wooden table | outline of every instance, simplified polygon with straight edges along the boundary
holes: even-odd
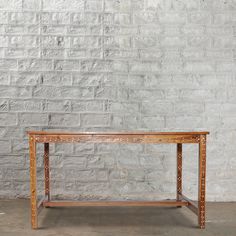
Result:
[[[91,132],[71,133],[35,131],[28,131],[29,139],[30,169],[31,204],[31,225],[33,229],[38,229],[38,212],[43,207],[79,206],[175,206],[177,207],[186,206],[198,216],[198,224],[201,229],[205,229],[205,194],[206,172],[206,137],[209,132],[139,132]],[[172,200],[154,201],[54,201],[50,200],[50,185],[49,150],[49,143],[76,143],[74,142],[115,143],[173,143],[177,145],[177,182],[176,199]],[[197,143],[199,146],[199,154],[198,163],[199,167],[198,182],[198,201],[194,202],[182,194],[182,143]],[[44,143],[44,160],[45,182],[45,195],[39,202],[37,199],[37,188],[36,184],[37,180],[36,175],[37,169],[36,162],[36,143]]]

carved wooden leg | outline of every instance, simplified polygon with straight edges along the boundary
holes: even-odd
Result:
[[[179,143],[177,145],[177,193],[176,197],[177,201],[181,199],[182,189],[182,145],[183,144]]]
[[[45,143],[44,146],[44,165],[45,181],[45,197],[46,195],[48,202],[50,199],[50,185],[49,168],[49,143]]]
[[[31,225],[33,229],[37,229],[37,224],[38,226],[37,219],[37,214],[38,216],[37,207],[37,181],[36,174],[37,172],[36,167],[37,169],[36,162],[36,144],[34,136],[33,135],[29,137],[29,145],[30,163],[30,179],[31,197]]]
[[[198,183],[199,187],[198,198],[198,219],[199,227],[202,229],[206,228],[205,227],[205,197],[206,171],[206,135],[200,135],[199,152],[199,176]]]

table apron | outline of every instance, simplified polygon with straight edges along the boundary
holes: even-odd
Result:
[[[108,143],[199,143],[200,139],[200,135],[134,135],[136,134],[128,135],[116,135],[118,134],[110,135],[112,134],[106,135],[93,135],[84,134],[80,135],[35,135],[35,141],[39,143],[65,143],[84,142],[88,142],[99,143],[103,142]]]

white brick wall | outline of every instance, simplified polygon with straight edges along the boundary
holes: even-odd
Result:
[[[236,1],[218,0],[59,0],[0,0],[0,197],[22,197],[29,196],[29,168],[28,145],[26,131],[32,129],[42,129],[75,131],[144,130],[168,131],[179,130],[209,130],[211,133],[208,140],[207,159],[207,201],[236,201],[236,144]],[[175,186],[176,162],[175,145],[97,144],[78,144],[74,145],[51,145],[52,193],[61,197],[88,199],[147,199],[175,197]],[[184,191],[191,197],[197,197],[197,148],[193,145],[184,145]],[[43,184],[42,157],[42,146],[39,146],[39,186]]]

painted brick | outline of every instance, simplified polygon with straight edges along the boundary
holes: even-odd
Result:
[[[107,76],[103,74],[99,73],[90,73],[86,74],[82,73],[84,74],[74,74],[73,77],[73,84],[79,86],[99,86],[100,83],[105,83],[107,79]]]
[[[45,103],[44,107],[44,111],[51,112],[70,112],[71,108],[71,102],[68,100],[47,100]]]
[[[68,143],[59,143],[55,144],[55,154],[61,154],[63,153],[68,154],[72,154],[73,152],[73,145]]]
[[[5,86],[1,86],[0,89],[0,97],[13,98],[27,98],[31,97],[32,92],[30,87],[21,87]]]
[[[167,23],[182,24],[186,22],[186,15],[184,12],[183,14],[179,13],[161,13],[159,17],[159,19],[160,23],[167,24]]]
[[[60,114],[56,113],[58,114],[50,114],[49,117],[49,126],[58,126],[58,127],[62,125],[66,127],[80,126],[80,118],[79,114]]]
[[[41,74],[39,73],[32,72],[24,73],[26,72],[19,73],[19,72],[15,74],[11,74],[10,78],[12,86],[13,85],[20,85],[24,86],[31,85],[35,85],[39,83],[41,76]]]
[[[89,182],[94,181],[95,183],[96,179],[96,172],[93,170],[87,170],[79,171],[76,169],[69,169],[65,171],[66,175],[66,176],[70,176],[74,178],[75,179],[76,179],[80,182]]]
[[[131,64],[130,62],[129,68],[130,72],[135,73],[143,73],[147,72],[146,73],[151,71],[152,72],[159,72],[161,70],[160,63],[158,62],[152,62],[148,61],[138,62],[140,61],[134,62],[134,60]]]
[[[95,97],[98,98],[114,99],[116,96],[116,90],[115,88],[110,86],[105,86],[107,87],[96,87],[95,90]]]
[[[5,32],[8,34],[18,34],[24,31],[24,27],[22,26],[15,25],[11,25],[9,26],[5,26]]]
[[[207,11],[205,12],[192,12],[188,14],[188,19],[189,23],[198,24],[206,24],[206,25],[210,23],[211,21],[211,16]]]
[[[139,110],[139,104],[137,103],[119,102],[109,102],[111,103],[107,104],[107,110],[112,112],[115,113],[121,113],[130,114],[137,113]]]
[[[131,45],[131,37],[129,36],[125,36],[121,35],[123,36],[118,36],[116,37],[112,36],[108,36],[104,38],[104,44],[106,48],[108,48],[107,50],[111,48],[117,48],[126,49],[130,49]]]
[[[14,136],[16,138],[23,138],[25,134],[22,127],[16,127],[12,126],[11,128],[11,126],[7,127],[5,125],[2,127],[0,127],[0,138],[5,139],[10,139]],[[10,117],[12,116],[6,115],[4,116],[0,115],[0,117],[1,121],[5,119],[6,119],[7,122],[9,120],[7,119],[12,119],[14,122],[10,125],[12,125],[16,124],[16,120],[16,116]]]
[[[119,11],[122,12],[126,12],[131,10],[131,6],[130,2],[132,1],[128,0],[122,0],[118,1],[112,0],[105,0],[105,10],[109,12],[115,12]]]
[[[142,105],[141,111],[147,115],[168,114],[173,114],[174,112],[173,104],[169,102],[159,102],[151,103],[147,101],[145,102],[143,102]]]
[[[0,111],[7,111],[8,109],[8,101],[3,99],[0,99]]]
[[[48,116],[47,114],[37,113],[22,113],[20,114],[19,115],[19,124],[23,126],[33,126],[48,125]]]
[[[13,59],[5,59],[7,60],[0,59],[0,70],[16,70],[17,66],[17,61]]]
[[[80,62],[78,61],[67,61],[57,60],[56,62],[55,60],[54,69],[57,71],[79,71],[80,69]]]
[[[81,71],[84,72],[107,72],[111,71],[111,70],[113,66],[112,62],[110,61],[93,60],[92,61],[87,60],[83,60],[82,62],[81,60]]]
[[[23,20],[24,24],[27,24],[28,26],[32,25],[39,26],[36,24],[38,24],[40,19],[40,15],[39,12],[35,11],[37,12],[29,12],[25,11],[27,12],[22,12],[23,16]],[[30,25],[29,23],[30,21]]]
[[[142,128],[147,129],[152,129],[152,127],[155,127],[155,129],[160,129],[160,130],[164,128],[165,128],[165,121],[164,117],[156,116],[158,117],[154,116],[146,116],[142,118]]]
[[[19,155],[3,155],[5,156],[0,156],[1,163],[1,167],[5,168],[9,167],[18,168],[22,168],[24,165],[24,161],[23,156]]]
[[[53,48],[58,49],[66,47],[69,47],[70,40],[69,37],[59,36],[46,36],[46,35],[41,37],[42,45],[42,46],[44,49],[49,48]]]
[[[114,24],[122,24],[127,25],[131,23],[131,14],[117,13],[115,13],[114,16]],[[110,19],[107,23],[111,23]]]
[[[23,2],[23,9],[26,10],[40,10],[41,6],[41,1],[35,0],[22,0]]]
[[[52,25],[69,24],[70,22],[70,13],[66,12],[43,12],[42,15],[42,23],[46,25],[50,25],[54,24]]]
[[[63,57],[64,55],[65,57],[66,51],[67,50],[61,49],[42,49],[41,54],[43,58],[58,58],[58,59]]]
[[[27,111],[34,112],[32,111],[38,112],[42,111],[43,103],[42,101],[38,100],[9,100],[9,110],[12,111]]]
[[[159,18],[157,13],[152,11],[148,11],[146,12],[138,12],[134,14],[134,20],[135,24],[152,24],[157,23],[159,22]]]
[[[6,3],[4,0],[0,0],[0,9],[7,10],[21,10],[22,6],[22,0],[10,0]]]
[[[66,29],[65,26],[61,25],[63,26],[56,26],[44,25],[42,28],[42,33],[46,35],[49,34],[59,35],[64,34],[66,33]],[[58,44],[60,44],[60,41],[58,41]]]
[[[164,92],[162,90],[154,89],[132,89],[130,90],[129,91],[129,96],[130,100],[134,100],[138,101],[138,100],[142,101],[149,100],[156,100],[163,99],[164,97]]]
[[[0,140],[1,153],[11,153],[11,145],[10,141],[6,140]]]
[[[3,11],[4,12],[0,12],[0,20],[2,24],[6,24],[8,21],[8,13]]]
[[[81,88],[65,86],[63,87],[46,86],[42,86],[40,87],[36,87],[33,91],[33,96],[39,98],[46,98],[53,99],[58,98],[56,99],[69,98],[80,98],[78,99],[87,98],[93,98],[93,88]]]
[[[47,71],[52,69],[52,61],[50,60],[46,60],[44,61],[32,59],[33,60],[19,60],[18,62],[19,70],[22,71],[40,71],[45,70]]]
[[[194,125],[195,129],[197,129],[201,128],[203,125],[203,119],[199,116],[180,116],[176,117],[167,117],[166,120],[166,125],[167,127],[171,127],[173,129],[178,129],[178,127],[182,127],[182,129],[187,130],[187,129],[191,129]]]
[[[13,140],[12,143],[12,149],[13,153],[17,154],[22,153],[27,153],[28,155],[28,149],[29,143],[28,145],[28,140]]]
[[[86,101],[73,101],[72,104],[72,111],[75,112],[89,111],[92,112],[100,112],[98,111],[102,112],[104,109],[104,102],[102,101],[96,100],[98,101],[94,100],[90,100]]]
[[[97,181],[108,181],[108,171],[106,170],[98,170],[96,173],[96,177]]]
[[[146,88],[150,88],[165,89],[167,87],[171,86],[173,82],[172,81],[171,76],[158,74],[149,74],[151,75],[143,76],[143,81],[145,89]],[[138,80],[141,80],[141,78],[138,78]],[[142,86],[143,85],[139,86],[142,87]],[[179,82],[179,79],[178,80]],[[176,84],[175,85],[176,87]]]
[[[70,73],[65,73],[61,72],[59,73],[43,73],[41,76],[42,84],[47,85],[52,85],[59,84],[63,85],[68,86],[72,85],[72,77]]]
[[[197,90],[182,90],[180,96],[181,98],[190,100],[206,101],[208,100],[213,101],[215,98],[215,91],[213,90],[205,90],[203,89],[199,90],[195,89]]]
[[[134,43],[136,48],[140,48],[141,49],[146,48],[144,49],[149,48],[149,49],[157,46],[158,44],[158,42],[157,37],[153,36],[139,36],[133,39],[135,40]]]
[[[81,114],[81,120],[82,126],[87,127],[97,127],[110,126],[110,114]]]
[[[209,62],[187,62],[185,65],[184,70],[187,72],[193,73],[196,72],[214,72],[215,68],[214,64]]]
[[[94,151],[94,144],[92,143],[78,143],[77,145],[76,143],[74,150],[75,154],[81,155],[82,154],[92,154]]]
[[[205,109],[204,103],[186,103],[180,102],[182,103],[175,103],[175,113],[178,114],[195,115],[197,115],[203,113]]]
[[[132,169],[136,169],[140,167],[139,160],[137,156],[135,155],[131,155],[133,154],[129,153],[129,158],[126,157],[127,153],[126,155],[123,154],[128,152],[122,151],[121,151],[117,157],[117,163],[118,167],[123,168],[126,166],[126,168]]]
[[[141,119],[139,114],[135,115],[124,115],[123,120],[123,126],[126,127],[125,129],[137,130],[140,129],[141,123]]]
[[[69,1],[61,0],[53,0],[51,1],[43,0],[43,10],[60,11],[60,10],[64,11],[67,10],[78,11],[82,11],[84,10],[84,6],[85,2],[84,0],[67,0]]]
[[[0,0],[0,147],[0,198],[29,197],[29,162],[27,130],[57,130],[78,132],[83,131],[140,130],[146,131],[153,130],[163,131],[180,130],[209,130],[207,168],[207,200],[212,201],[235,201],[235,191],[233,190],[235,162],[234,154],[236,150],[234,143],[235,138],[236,96],[235,44],[236,28],[235,1],[163,0],[41,0]],[[171,194],[175,195],[175,145],[109,144],[80,143],[76,144],[50,145],[52,174],[54,180],[51,184],[56,197],[86,200],[111,199],[147,199],[168,198]],[[194,162],[186,160],[184,175],[189,181],[184,186],[184,191],[188,192],[190,197],[197,198],[197,166]],[[188,157],[197,159],[197,145],[184,145],[184,152]],[[38,158],[38,183],[41,188],[44,184],[43,163],[42,158]],[[37,152],[42,155],[42,145],[38,145]],[[223,180],[215,185],[215,179],[220,176]]]
[[[103,8],[103,2],[101,1],[91,0],[87,0],[85,3],[85,11],[90,11],[90,12],[92,11],[97,12],[101,12]]]

